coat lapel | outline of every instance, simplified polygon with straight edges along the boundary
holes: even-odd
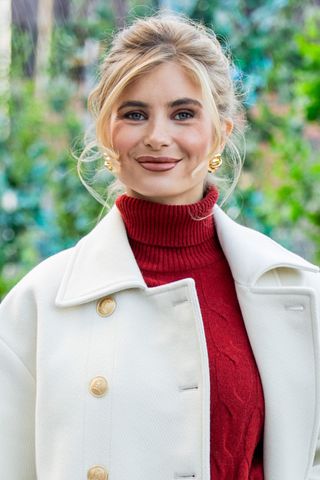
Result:
[[[87,302],[118,291],[130,288],[147,288],[141,273],[136,262],[129,244],[124,224],[118,210],[115,205],[98,225],[74,247],[56,298],[56,306],[70,306]]]
[[[238,224],[232,220],[217,206],[214,210],[215,223],[220,243],[228,261],[234,278],[237,283],[253,286],[262,275],[268,271],[280,267],[285,267],[315,272],[319,271],[319,268],[284,248],[280,245],[268,237],[256,231]]]

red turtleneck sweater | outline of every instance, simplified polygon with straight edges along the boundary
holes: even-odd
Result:
[[[220,245],[215,231],[212,210],[219,193],[212,187],[203,199],[196,203],[188,205],[164,205],[123,195],[117,199],[116,204],[120,211],[125,224],[130,244],[142,274],[148,286],[152,287],[185,278],[194,278],[205,329],[209,360],[211,392],[210,446],[211,480],[263,480],[262,440],[264,420],[264,402],[261,382],[241,314],[230,269]]]

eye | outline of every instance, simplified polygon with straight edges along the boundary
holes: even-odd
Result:
[[[133,112],[127,112],[124,116],[124,118],[127,118],[131,120],[138,121],[143,120],[147,117],[145,115],[140,112],[135,111]]]
[[[177,112],[174,116],[175,119],[180,120],[186,120],[194,117],[194,112],[190,111],[179,111],[181,112]],[[176,118],[179,117],[181,118]]]

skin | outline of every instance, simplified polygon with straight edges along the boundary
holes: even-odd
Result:
[[[165,63],[155,67],[152,71],[137,79],[122,92],[112,111],[110,126],[110,131],[114,149],[119,153],[119,164],[116,168],[116,175],[126,187],[126,192],[130,196],[164,204],[188,204],[196,202],[203,197],[204,184],[208,168],[208,156],[214,144],[214,133],[209,112],[204,103],[200,86],[191,79],[183,68],[175,63]],[[223,141],[215,153],[222,152],[226,137],[232,131],[232,120],[223,125]],[[132,102],[141,102],[146,105],[132,105]],[[191,101],[181,99],[193,99]]]

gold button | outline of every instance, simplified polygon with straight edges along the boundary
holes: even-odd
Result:
[[[107,381],[104,377],[100,376],[96,376],[90,383],[90,391],[93,396],[100,397],[104,396],[107,391],[108,385]]]
[[[108,478],[108,474],[104,467],[97,465],[95,465],[88,470],[88,472],[87,476],[88,480],[107,480]]]
[[[116,307],[116,303],[114,299],[110,296],[102,298],[98,301],[97,306],[97,311],[100,316],[105,317],[111,315],[114,311]]]

